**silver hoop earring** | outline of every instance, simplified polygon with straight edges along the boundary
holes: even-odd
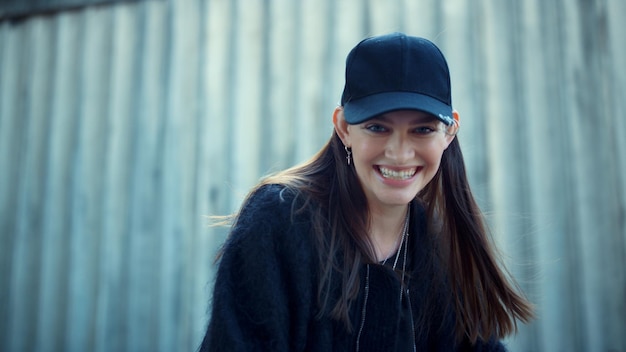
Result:
[[[347,155],[346,156],[347,164],[348,166],[351,165],[352,154],[351,149],[346,146],[344,146],[344,148],[346,152]]]

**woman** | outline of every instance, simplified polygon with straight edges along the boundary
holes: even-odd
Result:
[[[505,350],[499,339],[515,331],[517,320],[528,321],[532,315],[532,306],[519,292],[498,264],[480,212],[470,191],[458,140],[459,114],[452,109],[449,72],[444,56],[434,44],[424,39],[394,33],[364,40],[351,50],[346,63],[346,81],[340,106],[333,113],[334,131],[328,143],[307,163],[266,178],[250,193],[236,217],[231,233],[222,250],[214,290],[210,322],[201,347],[201,351],[500,351]]]

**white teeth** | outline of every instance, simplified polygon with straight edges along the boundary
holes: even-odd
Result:
[[[415,173],[417,168],[413,168],[399,171],[392,170],[384,167],[379,167],[379,169],[383,177],[392,179],[401,180],[405,180],[412,177]]]

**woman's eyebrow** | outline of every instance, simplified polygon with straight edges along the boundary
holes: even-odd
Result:
[[[390,122],[388,118],[386,116],[382,115],[378,115],[373,117],[368,121],[388,122]]]

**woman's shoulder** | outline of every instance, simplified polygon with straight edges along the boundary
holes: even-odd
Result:
[[[279,217],[289,215],[293,207],[297,192],[290,187],[280,184],[263,184],[251,191],[242,205],[239,217],[258,216],[267,217],[269,214],[268,220],[284,220]]]
[[[288,235],[289,232],[301,232],[301,219],[306,217],[301,215],[302,205],[302,198],[298,191],[288,186],[280,184],[265,184],[256,188],[251,192],[243,203],[232,231],[238,233],[243,232],[251,235],[258,236],[265,234],[272,237]]]
[[[224,245],[224,257],[228,263],[233,261],[252,260],[259,263],[279,260],[285,262],[296,262],[297,257],[301,261],[305,260],[313,247],[311,240],[309,224],[300,220],[300,216],[295,217],[293,208],[298,206],[297,193],[290,188],[279,184],[266,184],[258,187],[252,191],[244,202],[229,236]]]
[[[284,184],[274,183],[260,185],[252,191],[250,196],[258,199],[276,203],[281,204],[291,202],[295,198],[299,191],[292,187]]]

